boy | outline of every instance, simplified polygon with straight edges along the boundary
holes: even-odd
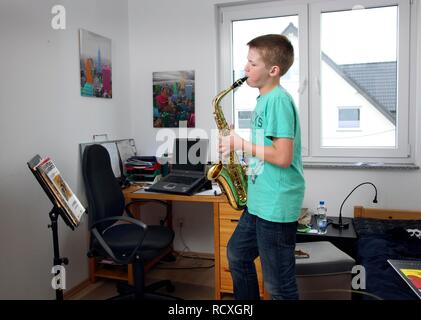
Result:
[[[285,36],[270,34],[255,38],[248,43],[249,49],[245,70],[248,85],[259,89],[260,94],[253,114],[251,143],[242,139],[231,130],[231,134],[220,139],[220,153],[227,154],[230,150],[240,150],[253,156],[249,161],[247,206],[227,246],[227,254],[234,285],[234,298],[243,300],[259,298],[259,290],[254,261],[260,255],[265,287],[273,299],[299,299],[295,275],[295,251],[297,224],[304,196],[305,184],[302,167],[300,126],[298,114],[291,96],[280,85],[280,77],[286,73],[293,63],[294,53],[291,43]]]

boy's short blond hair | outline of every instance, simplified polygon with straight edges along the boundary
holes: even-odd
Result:
[[[254,48],[258,50],[262,57],[263,61],[267,67],[278,66],[280,69],[280,76],[283,76],[289,69],[292,65],[294,61],[294,50],[292,44],[286,36],[277,34],[269,34],[261,36],[255,38],[246,44],[251,48]]]

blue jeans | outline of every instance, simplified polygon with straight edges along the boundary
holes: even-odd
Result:
[[[258,282],[254,261],[259,255],[261,262],[265,289],[267,290],[273,299],[298,299],[298,292],[295,274],[295,257],[294,253],[296,241],[297,222],[285,223],[279,223],[267,221],[249,213],[246,209],[242,215],[238,224],[234,232],[227,245],[227,255],[229,263],[229,268],[233,279],[234,287],[234,295],[235,299],[244,300],[260,300]]]

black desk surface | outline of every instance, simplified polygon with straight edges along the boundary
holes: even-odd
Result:
[[[303,236],[316,237],[326,237],[345,238],[356,239],[357,237],[354,227],[353,220],[352,218],[343,218],[343,222],[349,222],[349,227],[346,229],[342,229],[334,228],[330,222],[333,221],[331,220],[337,221],[337,217],[328,217],[328,223],[327,232],[326,234],[308,233],[301,232],[297,232],[297,235]],[[315,229],[315,225],[312,220],[312,225]]]
[[[309,233],[297,232],[297,238],[296,236],[297,243],[302,242],[326,241],[330,242],[340,249],[354,258],[356,257],[356,247],[357,235],[354,228],[353,218],[343,218],[343,222],[349,222],[349,227],[346,229],[339,229],[335,228],[330,224],[328,224],[327,230],[326,234]],[[332,217],[328,217],[328,222],[330,222],[338,218]],[[312,227],[316,224],[312,223]]]

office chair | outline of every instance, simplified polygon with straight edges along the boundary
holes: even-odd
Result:
[[[124,299],[128,298],[143,299],[171,299],[171,295],[155,294],[152,291],[165,286],[169,292],[175,289],[169,280],[163,280],[145,287],[144,280],[144,266],[145,262],[158,259],[171,250],[171,245],[174,238],[174,232],[164,225],[146,225],[138,219],[134,218],[129,209],[132,204],[150,202],[146,200],[138,200],[125,205],[125,199],[120,187],[113,173],[108,152],[103,146],[96,144],[85,148],[82,163],[82,170],[88,204],[89,229],[91,233],[90,247],[88,257],[105,257],[110,258],[117,263],[127,265],[132,263],[134,286],[124,285],[118,286],[120,295],[112,299]],[[167,205],[162,201],[151,200],[162,204]],[[123,216],[124,212],[128,216]]]

